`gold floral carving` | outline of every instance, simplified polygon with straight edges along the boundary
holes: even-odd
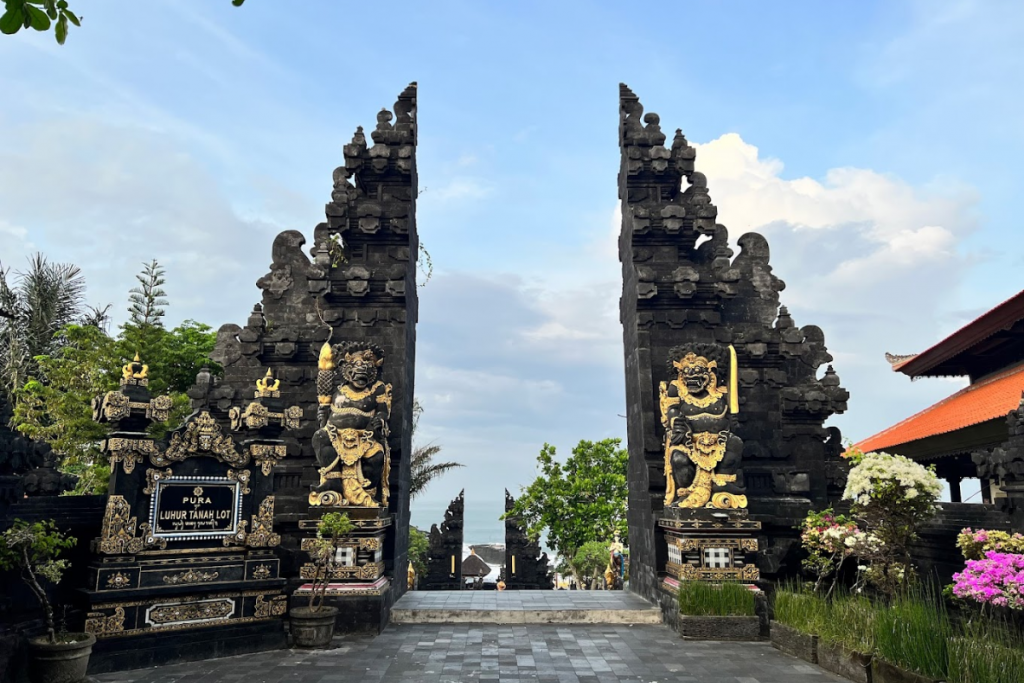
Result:
[[[276,596],[268,602],[264,600],[265,596],[261,594],[256,598],[254,617],[264,617],[279,616],[285,614],[287,610],[287,596]]]
[[[266,497],[261,503],[257,514],[252,516],[251,531],[246,540],[246,546],[254,548],[279,546],[281,540],[280,535],[273,532],[273,522],[275,497],[271,495]]]
[[[242,546],[246,545],[246,541],[247,535],[246,530],[248,523],[247,521],[241,521],[236,532],[232,535],[228,536],[223,539],[223,545],[226,547],[238,545]]]
[[[254,570],[252,575],[254,579],[259,580],[267,579],[271,576],[271,572],[270,565],[262,564],[257,566]]]
[[[166,548],[167,540],[153,536],[151,526],[147,523],[139,525],[136,517],[131,516],[131,508],[124,497],[119,495],[109,495],[98,546],[100,553],[111,554],[135,553],[151,547]]]
[[[330,572],[330,579],[358,579],[373,580],[381,576],[384,571],[384,562],[372,562],[361,565],[353,566],[346,566],[334,565]],[[311,563],[306,563],[300,569],[300,578],[304,580],[312,580],[317,577],[318,567]]]
[[[85,623],[85,631],[99,637],[112,634],[120,633],[124,631],[124,626],[125,612],[123,606],[117,606],[112,614],[106,615],[100,612],[93,612],[89,613]]]
[[[147,485],[143,490],[143,494],[152,495],[156,492],[156,485],[158,481],[161,481],[173,476],[173,471],[169,468],[162,470],[147,469],[146,474]]]
[[[281,412],[273,412],[261,403],[254,402],[247,405],[244,411],[240,411],[236,406],[229,411],[232,430],[239,430],[243,425],[249,429],[259,429],[267,426],[273,421],[279,421],[285,428],[293,429],[299,426],[303,412],[300,406],[292,406]]]
[[[198,571],[194,569],[190,569],[173,575],[167,575],[162,578],[165,584],[175,585],[189,583],[203,583],[215,581],[219,576],[219,572],[214,571],[208,572]]]
[[[111,469],[116,469],[117,464],[120,463],[125,474],[131,474],[137,464],[142,464],[146,455],[151,455],[157,451],[156,445],[152,440],[144,439],[131,439],[114,437],[106,440],[105,447],[109,453]]]
[[[251,476],[251,472],[248,470],[238,470],[228,469],[226,475],[228,479],[240,482],[240,494],[248,494],[252,492],[249,486]]]
[[[360,549],[374,551],[380,549],[381,545],[379,538],[372,537],[370,538],[358,538],[358,544]]]
[[[287,454],[287,447],[283,444],[253,444],[249,446],[249,452],[256,463],[260,465],[264,476],[269,476],[273,468],[277,463],[285,458]]]
[[[131,585],[131,580],[128,576],[121,572],[117,572],[108,576],[106,583],[106,588],[121,589]]]
[[[256,387],[255,398],[266,397],[275,398],[280,396],[280,379],[274,379],[272,370],[268,368],[265,377],[256,381]]]
[[[160,395],[150,400],[146,407],[146,417],[158,422],[162,422],[167,421],[173,408],[173,400],[171,396],[167,395]]]
[[[183,461],[191,457],[209,455],[231,465],[244,466],[249,462],[248,451],[239,452],[230,436],[223,434],[220,426],[208,411],[203,411],[196,417],[188,421],[184,431],[173,434],[166,452],[150,457],[153,464],[159,466]]]
[[[149,613],[148,617],[151,622],[157,625],[187,621],[200,621],[222,619],[229,616],[234,611],[234,602],[228,599],[187,604],[167,605],[156,606]]]

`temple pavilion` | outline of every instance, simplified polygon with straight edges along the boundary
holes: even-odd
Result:
[[[1009,440],[1008,415],[1022,404],[1024,389],[1024,290],[921,353],[907,356],[885,355],[893,370],[914,379],[929,377],[966,377],[970,384],[953,395],[854,445],[863,452],[879,451],[900,454],[922,463],[935,464],[937,474],[949,483],[951,502],[961,502],[960,481],[966,478],[978,478],[978,468],[971,456],[975,453],[987,453]],[[982,503],[997,503],[1002,493],[998,482],[981,478]]]

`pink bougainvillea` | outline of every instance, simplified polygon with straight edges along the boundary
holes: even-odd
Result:
[[[1024,610],[1024,555],[987,551],[983,559],[967,561],[965,570],[954,575],[953,593],[958,597],[971,599],[980,603],[1007,607],[1018,610]]]

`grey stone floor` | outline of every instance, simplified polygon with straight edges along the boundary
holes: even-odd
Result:
[[[395,604],[394,609],[420,610],[425,609],[442,609],[466,611],[519,610],[639,610],[656,608],[640,597],[627,591],[407,591]]]
[[[391,625],[380,636],[343,637],[335,640],[336,649],[325,651],[279,651],[97,676],[99,682],[178,683],[379,683],[434,683],[462,681],[534,681],[552,683],[841,683],[845,680],[777,651],[766,643],[685,642],[666,626],[587,625],[583,626],[545,625],[515,626],[483,625]]]

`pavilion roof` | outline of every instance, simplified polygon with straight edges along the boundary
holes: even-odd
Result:
[[[911,377],[932,376],[959,376],[970,374],[961,359],[956,358],[966,352],[979,352],[982,346],[989,347],[1006,340],[997,338],[1007,333],[1015,324],[1024,319],[1024,289],[1018,294],[1003,302],[924,351],[917,354],[906,356],[896,356],[888,354],[893,370]],[[985,353],[991,353],[992,349],[984,348]]]
[[[488,575],[491,571],[491,567],[484,562],[478,555],[472,553],[462,561],[462,577],[483,577]]]
[[[1024,363],[986,377],[912,416],[854,445],[856,449],[865,452],[885,450],[929,437],[951,432],[996,418],[1005,416],[1020,404],[1024,390]]]

